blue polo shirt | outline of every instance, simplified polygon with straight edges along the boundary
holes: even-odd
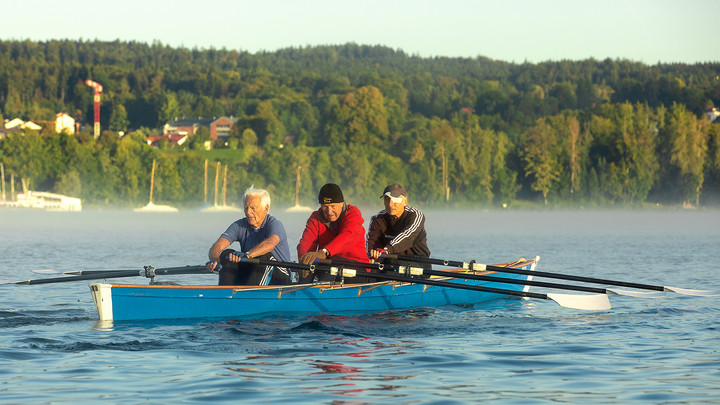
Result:
[[[280,241],[271,252],[274,257],[279,261],[284,261],[289,262],[291,259],[286,232],[281,222],[274,217],[268,214],[260,227],[255,228],[249,224],[246,217],[233,222],[221,236],[232,244],[234,242],[239,242],[242,252],[246,252],[268,238],[272,235],[277,235]]]

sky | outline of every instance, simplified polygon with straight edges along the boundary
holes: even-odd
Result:
[[[720,48],[717,44],[720,13],[720,0],[359,0],[354,1],[334,0],[209,0],[188,2],[183,0],[62,0],[3,0],[0,39],[44,41],[54,39],[159,42],[172,47],[230,49],[253,53],[291,47],[353,43],[364,45],[381,45],[423,57],[485,57],[514,63],[588,59],[626,59],[648,64],[720,62]]]

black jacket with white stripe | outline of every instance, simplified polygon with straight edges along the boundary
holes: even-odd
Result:
[[[406,206],[402,215],[398,218],[391,217],[384,209],[371,218],[367,236],[367,245],[368,253],[374,249],[384,249],[389,253],[403,255],[430,257],[430,251],[427,245],[427,237],[425,229],[425,219],[424,215],[420,210],[410,206]]]

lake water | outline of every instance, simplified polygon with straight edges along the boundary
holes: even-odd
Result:
[[[611,296],[612,311],[588,312],[563,308],[548,300],[499,299],[475,308],[444,307],[354,316],[277,317],[258,320],[121,322],[100,324],[86,282],[38,285],[0,285],[0,403],[138,403],[259,402],[355,404],[366,403],[543,403],[720,403],[720,297],[694,297],[672,294],[662,300]],[[432,257],[493,263],[540,255],[539,270],[689,288],[720,288],[720,271],[715,261],[720,251],[720,211],[596,212],[430,212],[426,212]],[[146,265],[169,267],[205,263],[207,248],[237,215],[189,212],[154,214],[113,211],[72,213],[0,210],[0,279],[19,280],[48,277],[30,272],[34,269],[139,269]],[[297,243],[307,214],[272,213],[285,223],[292,248]],[[216,275],[173,276],[180,283],[216,282]],[[366,219],[380,207],[362,210]],[[136,277],[127,281],[147,282]]]

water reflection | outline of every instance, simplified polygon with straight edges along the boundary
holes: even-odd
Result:
[[[309,362],[314,366],[320,369],[321,371],[312,374],[339,374],[354,373],[358,373],[362,372],[360,368],[346,365],[342,363],[338,362],[331,362],[319,360],[313,360]],[[353,376],[346,376],[342,378],[351,380],[354,379]]]
[[[93,330],[100,331],[113,331],[115,327],[114,322],[113,320],[97,320],[93,326]]]

